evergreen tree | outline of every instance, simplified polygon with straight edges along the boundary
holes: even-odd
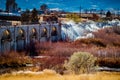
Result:
[[[28,9],[23,13],[21,15],[21,22],[24,23],[29,23],[30,19],[30,11]]]
[[[38,17],[38,12],[35,7],[32,11],[31,16],[31,22],[34,23],[38,23],[39,18]]]
[[[106,17],[111,17],[111,15],[112,15],[110,11],[109,11],[106,13]]]

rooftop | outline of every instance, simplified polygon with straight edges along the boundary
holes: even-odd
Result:
[[[0,16],[19,16],[20,18],[21,14],[17,13],[10,13],[4,12],[0,12]]]

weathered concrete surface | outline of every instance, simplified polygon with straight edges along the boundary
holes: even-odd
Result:
[[[41,41],[55,41],[60,40],[61,36],[61,26],[57,23],[43,23],[41,24],[28,25],[14,26],[1,26],[0,29],[0,52],[3,52],[13,50],[20,50],[24,49],[25,46],[31,42],[29,41],[35,41],[35,40],[43,42]]]

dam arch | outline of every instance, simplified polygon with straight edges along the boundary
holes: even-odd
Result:
[[[47,37],[47,35],[48,31],[46,27],[45,26],[42,30],[41,35],[41,37]]]
[[[18,51],[21,51],[25,49],[25,38],[26,38],[25,34],[25,30],[21,28],[19,28],[17,32],[16,42],[16,46]]]
[[[52,36],[57,36],[57,28],[53,26],[52,28],[51,35]]]
[[[30,35],[28,36],[30,36],[30,40],[36,40],[38,38],[38,34],[36,28],[32,28],[30,31]]]
[[[11,30],[7,29],[2,32],[1,43],[1,49],[2,53],[4,50],[5,52],[10,51],[11,47],[10,46],[12,40],[12,36],[10,31]]]

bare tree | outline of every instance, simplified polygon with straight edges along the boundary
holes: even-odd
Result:
[[[100,12],[101,18],[103,14],[103,9],[101,9]]]
[[[116,17],[119,18],[119,14],[120,10],[119,8],[116,8]]]

